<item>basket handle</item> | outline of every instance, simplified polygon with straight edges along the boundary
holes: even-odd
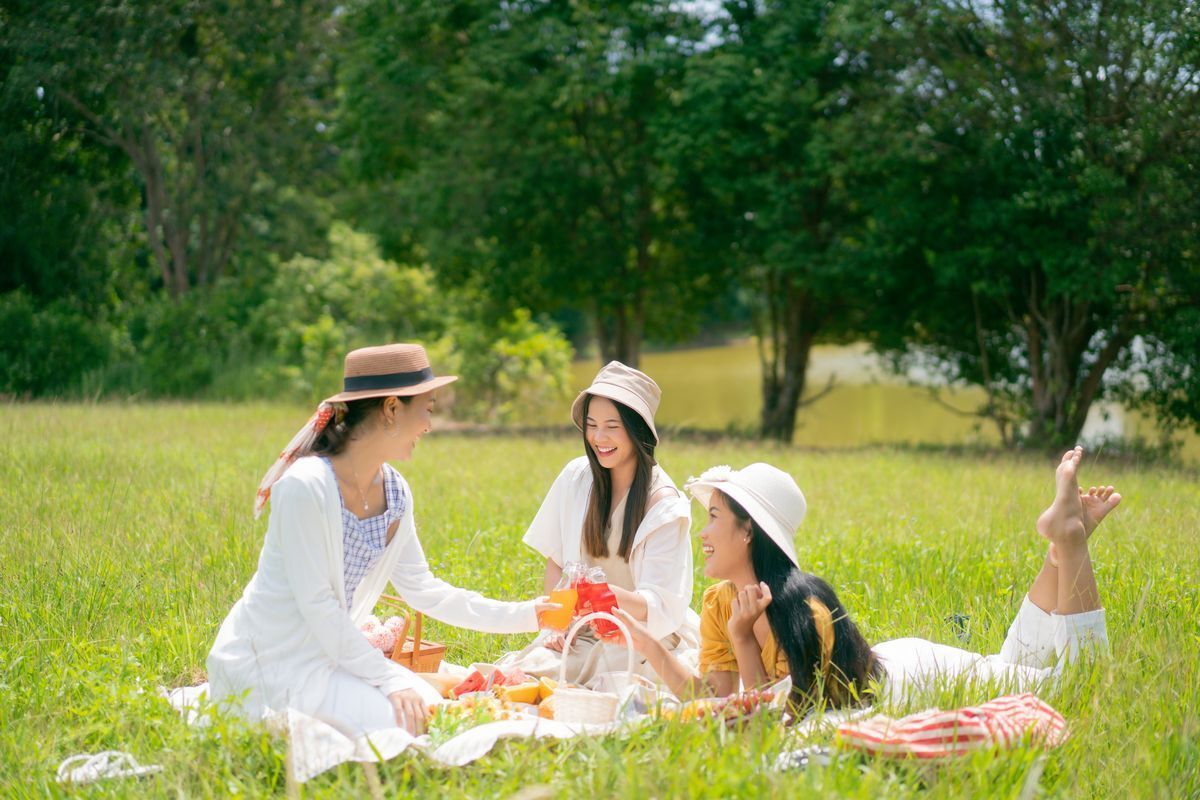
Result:
[[[406,640],[410,624],[415,616],[415,625],[413,655],[414,659],[419,656],[421,651],[423,613],[413,610],[411,614],[406,611],[404,625],[397,641],[398,646],[402,646]],[[394,606],[402,610],[409,606],[399,597],[394,595],[380,594],[379,601],[385,604]]]
[[[565,685],[566,679],[567,657],[571,645],[578,632],[593,619],[606,619],[616,624],[623,635],[627,651],[627,673],[631,682],[635,680],[634,669],[634,652],[630,631],[624,622],[610,613],[604,612],[593,612],[579,618],[572,626],[566,636],[563,647],[558,680],[560,684]]]

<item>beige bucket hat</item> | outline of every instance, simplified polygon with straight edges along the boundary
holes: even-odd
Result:
[[[584,430],[583,403],[587,395],[607,398],[625,405],[638,414],[647,424],[657,445],[659,439],[654,420],[661,398],[661,390],[657,383],[644,373],[615,360],[605,365],[595,377],[591,386],[579,393],[573,403],[571,411],[573,422],[579,430]]]
[[[345,357],[343,391],[326,399],[325,403],[344,402],[373,397],[418,395],[444,386],[457,380],[457,376],[434,376],[425,348],[418,344],[399,343],[353,350]]]
[[[708,508],[713,490],[718,490],[740,504],[794,565],[799,566],[795,548],[795,533],[806,514],[806,499],[791,475],[771,465],[759,462],[751,464],[739,471],[727,466],[718,466],[705,471],[699,478],[690,478],[683,486],[703,507]]]

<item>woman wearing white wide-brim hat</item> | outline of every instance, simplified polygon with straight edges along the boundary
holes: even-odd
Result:
[[[346,356],[343,391],[326,399],[263,477],[255,502],[256,517],[270,499],[270,518],[258,568],[221,627],[207,661],[211,700],[230,703],[250,718],[290,708],[318,717],[353,735],[399,726],[417,734],[423,727],[429,704],[440,701],[438,691],[371,645],[358,626],[367,619],[389,580],[410,607],[450,624],[495,633],[537,631],[537,612],[550,607],[536,601],[500,602],[440,581],[432,575],[414,527],[413,498],[406,481],[387,461],[410,459],[419,439],[430,430],[436,390],[457,378],[434,375],[423,347],[412,343],[357,349]]]
[[[685,660],[695,658],[698,641],[698,617],[690,608],[693,585],[689,503],[655,459],[659,438],[654,419],[662,392],[648,375],[615,360],[604,366],[572,404],[571,417],[582,434],[584,455],[569,462],[557,477],[522,540],[545,558],[545,585],[547,593],[556,585],[568,561],[602,567],[619,605],[641,623],[663,646]],[[568,655],[567,676],[573,682],[595,687],[607,672],[625,669],[625,650],[600,642],[587,631],[574,642]],[[527,649],[506,659],[531,674],[557,677],[561,663],[562,635],[542,633]],[[654,674],[642,662],[638,665],[648,677]]]
[[[676,660],[633,618],[618,610],[631,630],[634,645],[678,696],[702,694],[727,695],[742,686],[753,689],[790,675],[796,704],[838,707],[863,703],[879,683],[894,700],[952,679],[996,680],[1027,689],[1057,675],[1059,668],[1085,650],[1106,647],[1107,632],[1087,548],[1087,537],[1121,499],[1111,486],[1084,492],[1076,486],[1075,475],[1083,451],[1080,447],[1065,454],[1056,474],[1056,498],[1037,523],[1037,530],[1050,541],[1050,554],[1022,603],[999,654],[986,656],[917,638],[896,639],[870,647],[827,582],[799,568],[794,536],[807,511],[806,499],[790,474],[761,462],[739,470],[716,466],[684,485],[708,512],[709,524],[700,532],[706,575],[721,581],[704,591],[699,675]]]

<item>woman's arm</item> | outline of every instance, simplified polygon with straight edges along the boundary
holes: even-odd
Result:
[[[634,597],[618,594],[618,603],[646,625],[647,629],[658,638],[664,638],[677,631],[685,621],[692,595],[693,563],[687,516],[672,516],[648,534],[632,555],[630,564],[636,586]]]
[[[743,587],[732,600],[732,612],[728,622],[728,629],[737,661],[742,684],[747,690],[758,688],[770,682],[762,658],[761,649],[753,629],[755,623],[764,612],[772,599],[769,587],[764,583]]]
[[[454,626],[490,633],[520,633],[537,631],[538,600],[510,602],[491,599],[477,592],[452,585],[432,574],[417,535],[410,511],[402,521],[399,535],[405,537],[400,554],[391,575],[391,581],[405,602],[415,609]],[[543,606],[543,611],[551,606]]]
[[[673,519],[665,528],[649,534],[637,557],[639,561],[637,572],[639,576],[636,591],[630,591],[610,585],[620,608],[627,610],[636,620],[649,623],[652,607],[655,613],[654,628],[671,627],[664,636],[674,632],[682,621],[682,615],[677,621],[676,594],[686,594],[688,598],[681,603],[685,606],[691,595],[691,563],[685,565],[688,576],[686,590],[670,577],[674,569],[684,569],[678,544],[671,539],[669,531],[672,524],[679,524]],[[662,487],[649,497],[647,503],[647,516],[660,503],[679,496],[675,487]],[[680,528],[686,541],[688,526],[685,521]],[[691,553],[689,541],[686,548],[688,557]]]
[[[625,610],[634,618],[643,623],[647,620],[649,608],[645,596],[639,591],[629,591],[611,584],[609,586],[617,601],[618,607]]]
[[[697,676],[656,638],[649,631],[644,625],[623,609],[617,608],[615,614],[627,625],[635,651],[642,655],[660,678],[677,697],[684,700],[704,696],[725,696],[736,691],[737,674],[732,672],[711,672],[703,676]]]
[[[547,596],[554,590],[562,576],[562,567],[552,558],[547,557],[544,578],[544,592]]]

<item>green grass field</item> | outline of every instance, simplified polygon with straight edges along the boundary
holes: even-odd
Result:
[[[284,745],[259,729],[226,720],[206,730],[188,728],[154,690],[197,681],[216,629],[254,570],[266,522],[250,516],[254,488],[262,472],[308,411],[263,405],[8,405],[0,438],[0,530],[0,797],[58,796],[53,770],[69,754],[115,748],[166,768],[160,776],[85,789],[80,796],[258,797],[284,794]],[[1083,479],[1117,483],[1126,501],[1092,539],[1097,574],[1107,611],[1114,656],[1045,696],[1071,724],[1072,738],[1046,756],[1036,749],[979,754],[939,767],[852,759],[800,774],[770,771],[776,753],[793,744],[787,732],[762,720],[740,734],[717,728],[655,723],[624,736],[553,744],[507,743],[467,769],[443,770],[412,754],[381,766],[385,789],[394,796],[657,797],[699,796],[876,797],[1199,797],[1200,785],[1200,548],[1196,547],[1200,489],[1195,474],[1086,459]],[[833,583],[871,641],[912,635],[956,643],[949,614],[970,615],[971,649],[994,651],[1045,549],[1031,526],[1052,491],[1050,461],[881,449],[818,452],[753,444],[665,441],[659,460],[678,483],[712,464],[767,460],[795,474],[811,507],[797,542],[803,564]],[[422,442],[413,462],[399,465],[413,487],[418,528],[436,574],[504,599],[530,598],[540,587],[541,560],[518,541],[555,474],[580,448],[575,437],[433,435]],[[458,663],[487,659],[523,643],[525,637],[496,637],[435,625],[430,632]],[[361,769],[344,764],[303,787],[306,797],[363,796],[367,788]],[[697,555],[696,603],[705,585]]]

